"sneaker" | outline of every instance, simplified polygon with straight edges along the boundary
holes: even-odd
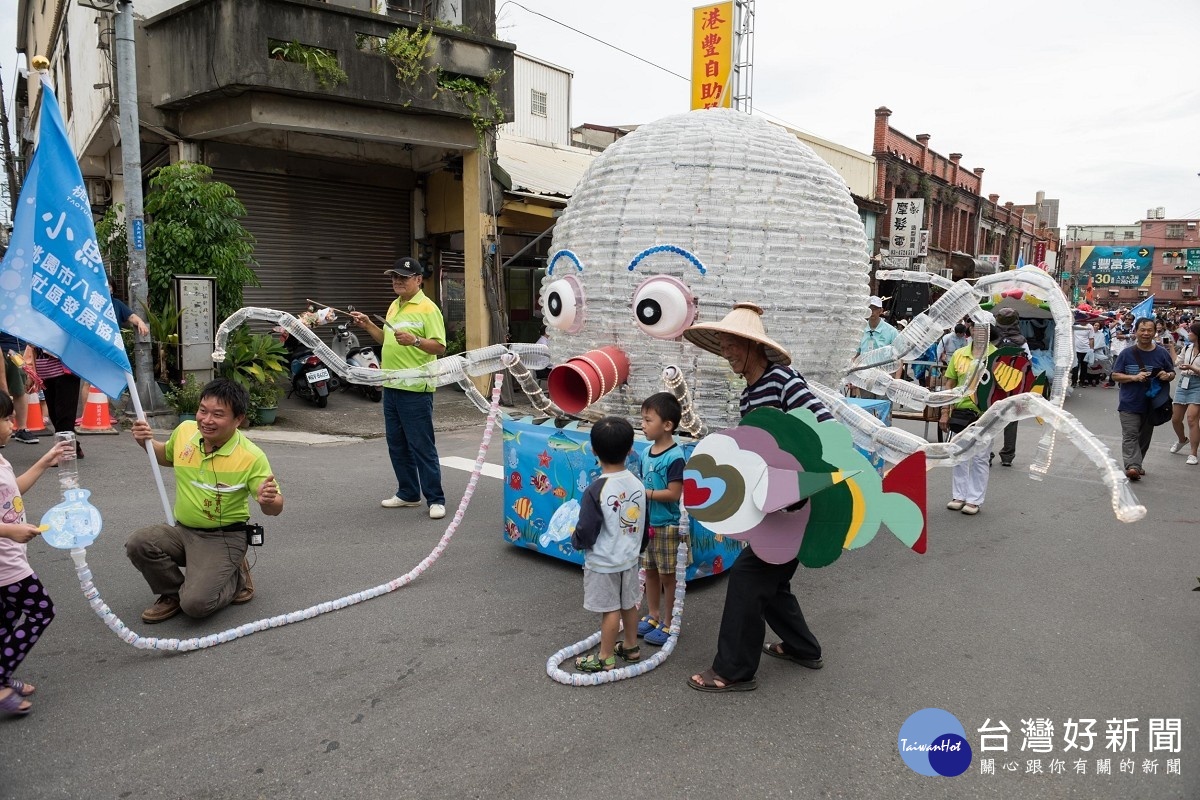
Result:
[[[980,511],[980,506],[976,505],[977,504],[965,503],[960,512],[967,515],[977,515]]]
[[[417,500],[410,501],[404,500],[395,495],[381,501],[381,506],[387,508],[396,508],[417,507],[421,505],[421,501]]]
[[[39,444],[40,439],[25,429],[20,429],[13,433],[12,437],[14,440],[28,444]]]
[[[141,616],[144,623],[149,624],[155,624],[169,619],[180,613],[180,603],[177,595],[161,595],[155,603],[144,611]]]
[[[1169,452],[1173,454],[1179,453],[1190,441],[1186,438],[1184,440],[1175,442],[1169,447]],[[14,438],[17,436],[15,433]]]
[[[434,519],[435,520],[444,518],[446,514],[446,509],[444,505],[435,503],[430,505],[428,513],[430,519]]]
[[[965,501],[957,499],[953,499],[947,503],[946,507],[948,510],[957,511],[961,510],[965,506]]]
[[[1186,462],[1187,465],[1196,465],[1200,463],[1200,459],[1198,459],[1196,455],[1188,455]]]
[[[234,605],[239,605],[247,603],[251,601],[255,595],[255,591],[248,563],[244,558],[239,568],[239,572],[241,577],[242,588],[238,590],[231,602]]]

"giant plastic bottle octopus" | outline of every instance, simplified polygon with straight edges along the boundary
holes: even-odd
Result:
[[[762,306],[770,335],[792,352],[794,364],[850,432],[856,445],[894,464],[920,450],[934,464],[950,465],[974,447],[990,447],[991,438],[1011,420],[1036,417],[1047,425],[1030,473],[1037,479],[1050,468],[1056,434],[1062,434],[1093,462],[1119,520],[1132,522],[1146,514],[1107,448],[1062,407],[1071,358],[1071,310],[1054,280],[1036,268],[1005,272],[970,283],[912,271],[879,272],[878,279],[935,282],[945,293],[901,332],[894,344],[855,358],[869,296],[868,251],[863,225],[845,182],[806,145],[766,120],[730,110],[705,110],[667,117],[640,127],[595,158],[557,224],[540,298],[550,345],[498,345],[436,362],[423,372],[439,383],[458,382],[471,391],[466,377],[508,367],[544,414],[590,418],[611,413],[637,420],[644,398],[667,387],[686,403],[682,430],[695,434],[736,425],[742,381],[722,359],[683,340],[682,331],[695,322],[719,321],[737,301]],[[887,396],[895,404],[911,407],[948,405],[994,380],[984,354],[990,313],[979,305],[1006,299],[1035,302],[1049,308],[1056,323],[1050,398],[1026,392],[992,402],[978,421],[947,443],[933,443],[899,428],[887,426],[843,399],[840,388],[849,383]],[[935,392],[891,377],[902,359],[916,359],[955,322],[968,314],[978,322],[973,370],[961,388]],[[265,309],[241,309],[218,330],[218,360],[227,332],[251,315],[275,320],[312,346],[333,367],[335,361],[313,333],[286,314]],[[548,401],[526,371],[547,364],[552,362]],[[336,367],[356,381],[381,383],[391,374]]]

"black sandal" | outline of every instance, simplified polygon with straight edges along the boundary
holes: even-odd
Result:
[[[631,663],[639,661],[641,656],[640,649],[640,645],[636,645],[631,648],[626,649],[623,642],[618,641],[614,647],[614,655],[621,658],[623,661]]]
[[[823,661],[821,658],[813,659],[807,659],[791,654],[784,650],[782,643],[771,643],[763,645],[763,652],[778,659],[788,660],[814,670],[823,668]]]

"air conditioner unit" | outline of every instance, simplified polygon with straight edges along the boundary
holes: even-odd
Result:
[[[1188,229],[1194,230],[1198,227],[1196,222],[1188,222],[1186,226],[1187,226]]]
[[[954,280],[954,274],[953,269],[941,269],[937,271],[940,276],[949,280]]]

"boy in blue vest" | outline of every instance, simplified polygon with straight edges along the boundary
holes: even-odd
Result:
[[[680,512],[679,503],[683,486],[683,473],[686,457],[673,438],[681,418],[681,405],[671,393],[661,392],[646,398],[641,409],[644,436],[652,442],[641,456],[642,480],[646,487],[649,545],[641,560],[645,575],[646,613],[638,623],[638,633],[649,645],[662,646],[668,640],[676,585],[675,573],[678,547],[680,540]]]

